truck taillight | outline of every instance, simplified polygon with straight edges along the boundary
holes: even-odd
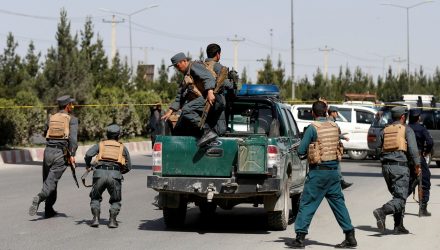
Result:
[[[367,137],[367,141],[371,143],[372,142],[376,142],[376,138],[377,139],[375,134],[368,134]]]
[[[267,148],[267,166],[268,174],[274,177],[278,175],[278,168],[280,165],[281,158],[280,156],[280,152],[278,147],[273,145],[269,145]]]
[[[153,174],[161,174],[162,172],[162,143],[160,142],[156,143],[155,143],[153,147],[152,160],[152,165]]]

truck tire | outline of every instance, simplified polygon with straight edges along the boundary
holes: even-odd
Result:
[[[365,159],[368,153],[367,151],[363,150],[348,150],[348,152],[347,152],[350,158],[354,160],[361,160]]]
[[[296,194],[291,197],[292,210],[291,217],[293,221],[296,217],[298,213],[299,209],[300,200],[301,194]]]
[[[164,222],[167,228],[174,228],[183,226],[186,217],[187,207],[187,201],[181,198],[179,206],[176,208],[163,207],[163,214]]]
[[[289,215],[289,197],[290,199],[289,191],[287,182],[286,181],[286,186],[283,191],[279,199],[282,199],[283,205],[283,209],[280,211],[269,211],[268,214],[268,225],[270,230],[274,230],[279,231],[284,230],[287,228]]]
[[[436,161],[436,166],[439,167],[440,167],[440,161]]]
[[[199,209],[202,216],[211,216],[215,214],[217,206],[217,204],[213,202],[209,202],[205,201],[199,204]]]

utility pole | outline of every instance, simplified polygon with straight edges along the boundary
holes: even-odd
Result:
[[[245,38],[243,38],[239,39],[236,34],[235,34],[234,38],[230,39],[228,38],[227,40],[231,42],[233,42],[234,50],[234,69],[237,70],[238,70],[238,47],[239,43],[245,41]]]
[[[324,53],[324,73],[325,79],[328,79],[328,60],[329,52],[333,51],[335,49],[331,48],[328,48],[327,45],[324,48],[324,49],[319,48],[319,51],[323,51]]]
[[[271,27],[270,32],[270,55],[272,62],[273,60],[273,30]]]
[[[111,60],[113,61],[114,58],[116,54],[116,24],[118,23],[122,23],[126,21],[124,19],[118,20],[116,20],[116,16],[114,15],[112,15],[112,20],[107,20],[103,19],[102,21],[105,23],[111,23],[112,25],[112,29],[111,46]]]
[[[291,0],[291,78],[292,84],[291,89],[292,87],[292,102],[295,98],[295,86],[294,79],[295,81],[294,66],[294,5],[293,1],[295,0]]]
[[[405,59],[401,59],[399,56],[398,59],[394,59],[393,61],[397,63],[397,73],[399,77],[401,73],[401,65],[400,67],[401,63],[402,63],[406,61]]]

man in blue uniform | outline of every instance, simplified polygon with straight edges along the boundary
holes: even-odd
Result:
[[[382,147],[382,172],[389,191],[392,194],[393,198],[381,207],[374,210],[373,214],[376,219],[377,225],[381,232],[385,231],[385,223],[386,215],[393,214],[394,220],[394,234],[407,234],[410,232],[403,226],[403,218],[405,210],[406,200],[409,194],[409,184],[410,170],[408,162],[413,161],[417,175],[420,173],[416,171],[420,166],[420,159],[417,147],[416,139],[413,131],[410,127],[405,125],[406,117],[406,108],[402,106],[398,106],[391,109],[391,115],[393,120],[392,124],[388,125],[383,129],[381,137]]]
[[[122,174],[128,173],[131,169],[131,161],[129,153],[126,147],[118,141],[120,136],[121,130],[119,126],[114,124],[107,127],[106,131],[107,139],[91,147],[86,153],[84,159],[87,167],[87,171],[91,171],[92,167],[91,162],[93,157],[97,155],[96,160],[95,169],[93,175],[93,186],[90,195],[91,200],[90,205],[93,218],[91,225],[93,227],[99,227],[100,210],[101,212],[100,204],[102,200],[102,194],[106,189],[110,195],[110,206],[109,213],[110,215],[108,227],[111,228],[117,228],[118,224],[116,218],[120,211],[121,205]]]
[[[409,125],[413,130],[416,138],[417,146],[419,152],[421,165],[422,183],[423,197],[419,197],[421,204],[419,210],[419,216],[431,216],[431,213],[427,211],[427,205],[429,200],[431,183],[430,179],[431,177],[431,173],[428,165],[424,157],[431,152],[433,147],[433,140],[427,129],[419,123],[420,121],[421,109],[412,109],[409,113]]]
[[[78,119],[71,115],[74,107],[74,99],[67,95],[58,98],[57,101],[59,108],[59,112],[51,116],[47,125],[46,126],[46,137],[47,143],[44,151],[43,168],[43,187],[40,193],[33,198],[32,204],[29,210],[29,215],[34,216],[36,213],[41,202],[45,201],[45,217],[48,218],[55,216],[57,214],[53,207],[57,199],[57,184],[69,164],[75,164],[75,154],[78,146],[77,141],[78,123]]]
[[[330,106],[328,110],[328,116],[331,121],[335,122],[337,121],[338,113],[338,108],[334,106]],[[341,186],[343,190],[353,185],[353,183],[350,183],[345,181],[340,168],[338,170],[340,176],[340,180]],[[349,141],[349,138],[341,134],[340,128],[339,127],[340,139],[343,140]]]
[[[172,65],[180,72],[184,75],[184,80],[179,87],[179,90],[175,100],[170,106],[168,111],[160,118],[166,121],[172,114],[172,113],[181,109],[182,113],[173,130],[175,135],[198,135],[198,127],[205,104],[205,98],[212,106],[215,102],[215,96],[213,91],[216,83],[215,79],[202,63],[197,62],[193,62],[183,53],[179,53],[171,58]],[[216,139],[218,135],[211,128],[207,122],[203,128],[203,134],[199,138],[197,142],[198,147],[202,147]]]
[[[355,237],[354,229],[344,200],[344,196],[342,192],[338,170],[341,154],[339,146],[339,133],[337,125],[326,118],[327,106],[323,101],[318,101],[312,104],[312,114],[315,120],[305,131],[304,135],[298,150],[298,155],[302,158],[308,157],[310,171],[307,176],[300,202],[298,214],[295,221],[295,225],[296,239],[286,244],[293,248],[305,248],[304,241],[314,214],[325,196],[334,214],[339,225],[342,229],[346,236],[345,240],[340,244],[336,244],[335,248],[350,248],[358,246]]]

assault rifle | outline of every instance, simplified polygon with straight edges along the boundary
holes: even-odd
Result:
[[[228,75],[228,70],[226,67],[222,67],[221,71],[216,80],[216,85],[213,91],[215,95],[216,94],[217,94],[223,86],[224,82]],[[206,101],[202,116],[201,115],[201,119],[199,123],[199,127],[201,130],[204,126],[209,112],[211,107],[211,104],[207,101]]]
[[[413,199],[419,204],[419,211],[422,205],[423,194],[422,183],[422,173],[421,166],[416,164],[415,169],[416,174],[419,173],[411,185],[413,195]],[[415,188],[417,187],[418,200],[415,199]],[[419,214],[419,218],[421,216],[420,212]]]
[[[69,164],[72,174],[74,180],[77,187],[79,188],[79,184],[77,178],[75,168],[76,168],[76,164],[71,162],[69,162]]]

